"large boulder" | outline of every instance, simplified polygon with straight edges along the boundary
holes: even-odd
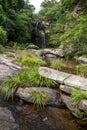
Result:
[[[15,120],[11,112],[11,110],[10,112],[7,108],[3,107],[0,107],[0,130],[19,130],[19,125],[15,123]]]
[[[21,99],[30,103],[34,103],[34,102],[31,95],[32,92],[43,92],[47,94],[48,94],[49,99],[47,104],[50,105],[55,105],[59,107],[60,107],[64,104],[61,103],[61,96],[57,91],[50,88],[40,87],[36,88],[38,87],[33,87],[29,88],[18,88],[17,92],[16,93],[17,96],[21,98],[19,99]]]
[[[65,79],[68,79],[66,78],[70,77],[71,74],[65,73],[57,70],[51,69],[47,67],[40,67],[39,72],[41,75],[56,81],[59,83],[63,84]]]
[[[71,75],[71,76],[64,80],[64,84],[72,87],[78,87],[82,89],[83,90],[87,90],[87,79],[86,78],[75,75]]]

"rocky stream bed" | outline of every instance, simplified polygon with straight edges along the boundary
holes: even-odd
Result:
[[[83,90],[87,91],[87,79],[82,77],[70,74],[63,72],[57,71],[46,67],[42,67],[39,69],[39,73],[42,75],[54,80],[58,82],[58,89],[54,90],[55,89],[45,88],[34,88],[36,87],[30,88],[19,88],[16,93],[15,97],[13,101],[9,99],[10,100],[6,101],[3,96],[0,96],[0,130],[71,130],[69,129],[76,130],[86,130],[87,128],[87,122],[83,122],[79,119],[77,119],[78,115],[76,113],[76,108],[71,103],[71,99],[69,95],[71,94],[73,90],[73,86],[77,86],[81,88]],[[0,84],[5,80],[13,76],[21,70],[23,69],[20,66],[16,65],[11,62],[15,57],[14,58],[10,58],[3,54],[1,54],[0,57]],[[39,110],[35,109],[32,103],[33,103],[29,94],[29,92],[34,91],[42,91],[42,90],[50,95],[50,98],[49,102],[44,110]],[[80,109],[87,113],[87,100],[84,100],[80,102],[78,109]],[[60,93],[59,89],[63,92],[61,96]],[[72,87],[67,87],[67,85],[70,86]],[[28,96],[27,94],[28,92]]]

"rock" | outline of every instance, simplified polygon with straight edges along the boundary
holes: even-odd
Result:
[[[86,78],[74,75],[71,75],[71,76],[64,80],[64,84],[70,86],[74,87],[78,87],[82,89],[83,90],[87,90],[87,79]]]
[[[45,57],[48,58],[57,58],[56,55],[50,54],[46,54]]]
[[[59,71],[52,69],[51,69],[47,67],[40,67],[39,70],[39,72],[41,75],[56,81],[59,83],[63,84],[65,79],[66,79],[71,76],[70,75],[70,74]]]
[[[64,55],[63,54],[63,50],[60,48],[56,49],[44,49],[42,53],[42,55],[47,56],[45,55],[50,54],[57,57],[63,57]]]
[[[39,56],[43,55],[42,54],[42,50],[39,50],[31,49],[31,51],[34,55]]]
[[[87,58],[83,57],[80,57],[76,60],[80,63],[87,64]]]
[[[77,109],[77,106],[73,105],[71,99],[71,97],[70,96],[62,95],[61,97],[62,101],[71,112],[74,116],[78,118],[82,118],[80,114],[79,116],[76,112],[80,109]]]
[[[19,130],[19,125],[15,123],[15,120],[11,112],[12,111],[10,111],[6,108],[4,108],[0,107],[0,130]]]
[[[39,47],[33,44],[29,45],[25,48],[28,49],[39,49]]]
[[[75,88],[63,85],[61,85],[59,86],[60,90],[61,90],[66,93],[68,94],[72,94],[72,93],[74,89]]]
[[[83,110],[86,114],[87,112],[87,100],[84,99],[80,101],[79,105],[78,105],[80,110]]]
[[[18,73],[18,70],[19,72],[22,68],[19,66],[10,62],[13,60],[5,55],[1,54],[0,57],[0,84],[5,80],[13,76],[17,73]]]
[[[30,103],[34,103],[34,102],[31,96],[31,92],[46,92],[44,93],[48,94],[49,98],[49,100],[47,104],[50,105],[54,105],[58,106],[58,107],[62,105],[61,102],[61,97],[59,93],[57,91],[50,88],[40,87],[41,88],[37,87],[39,88],[35,87],[30,87],[32,88],[18,88],[17,92],[16,93],[17,96],[21,98],[21,99]]]

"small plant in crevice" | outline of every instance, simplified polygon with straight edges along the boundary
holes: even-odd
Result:
[[[42,91],[40,92],[31,92],[31,96],[34,102],[34,105],[38,108],[43,109],[48,102],[49,100],[49,95],[46,93]]]
[[[58,70],[62,70],[60,69],[67,67],[65,66],[67,65],[62,62],[58,60],[55,61],[54,60],[51,64],[51,67]]]
[[[83,99],[87,99],[87,92],[84,91],[79,88],[76,88],[76,86],[74,91],[73,91],[71,96],[73,105],[78,105],[81,100]]]
[[[82,76],[87,77],[87,64],[80,64],[82,65],[78,65],[75,67],[77,74],[80,74]]]

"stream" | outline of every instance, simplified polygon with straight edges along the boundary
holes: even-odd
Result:
[[[87,130],[87,127],[83,125],[85,124],[83,123],[78,119],[77,119],[74,117],[73,116],[67,108],[62,109],[54,107],[48,106],[44,108],[46,109],[42,110],[37,110],[33,104],[29,104],[25,102],[21,102],[18,98],[16,98],[12,101],[13,100],[8,100],[8,101],[4,99],[1,96],[0,99],[0,107],[5,107],[7,108],[12,112],[13,116],[14,117],[16,122],[19,126],[19,130],[71,130],[69,129],[76,130]],[[0,130],[2,130],[1,127]]]
[[[19,130],[71,130],[69,129],[74,130],[87,130],[87,121],[86,123],[81,121],[80,119],[75,118],[67,108],[61,108],[61,109],[56,107],[50,106],[46,106],[44,110],[37,110],[33,104],[31,104],[24,102],[20,101],[19,98],[15,97],[13,101],[9,99],[7,102],[7,100],[2,97],[4,96],[0,96],[0,107],[5,107],[7,108],[12,112],[13,116],[14,117],[16,122],[19,126]],[[69,70],[74,73],[73,70],[74,66],[75,68],[76,63],[72,61],[71,62],[67,61],[68,67],[69,65],[68,71],[70,74]],[[1,127],[0,130],[3,130]],[[66,62],[65,60],[64,62]]]

